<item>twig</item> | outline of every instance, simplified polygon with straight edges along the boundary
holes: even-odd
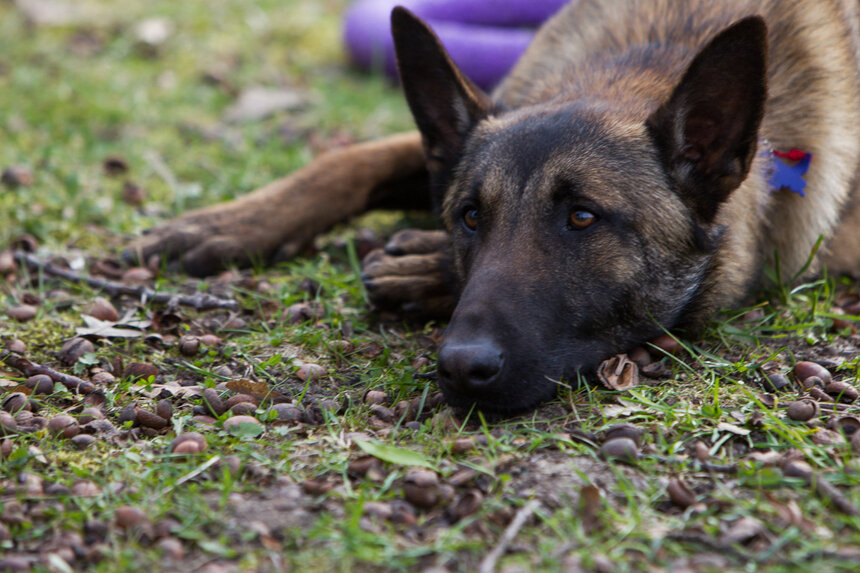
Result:
[[[539,507],[540,501],[533,499],[520,508],[515,516],[503,533],[498,543],[485,557],[481,562],[479,569],[479,573],[494,573],[497,562],[507,549],[529,517]]]
[[[92,383],[71,375],[67,375],[47,367],[34,363],[19,354],[6,350],[0,351],[0,361],[13,368],[22,372],[25,376],[29,377],[40,374],[49,376],[53,381],[61,383],[72,392],[83,394],[90,394],[96,392],[96,386]]]
[[[239,304],[235,301],[222,299],[206,293],[197,293],[193,295],[185,295],[157,292],[145,285],[132,286],[108,280],[82,275],[49,262],[43,261],[28,253],[21,251],[16,251],[13,258],[21,264],[39,270],[49,275],[61,278],[71,282],[83,283],[93,288],[101,290],[112,296],[127,295],[161,304],[188,306],[198,310],[225,309],[236,311],[240,309]]]
[[[670,456],[648,456],[644,455],[640,457],[644,459],[651,457],[661,463],[674,464],[676,465],[691,464],[695,470],[717,473],[735,474],[739,468],[737,464],[717,464],[705,461],[701,461],[694,459],[683,459]]]

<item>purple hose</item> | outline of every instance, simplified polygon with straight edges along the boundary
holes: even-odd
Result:
[[[382,69],[392,77],[396,77],[396,67],[390,28],[390,13],[394,6],[404,6],[426,21],[435,31],[455,62],[465,74],[482,87],[489,88],[496,84],[510,69],[531,41],[534,29],[569,0],[358,0],[347,11],[344,21],[344,41],[354,62],[364,69]]]

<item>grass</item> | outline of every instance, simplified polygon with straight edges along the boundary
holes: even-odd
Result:
[[[667,374],[622,394],[585,386],[561,390],[558,400],[530,414],[507,420],[465,419],[434,401],[433,348],[442,324],[410,325],[384,321],[367,309],[355,254],[367,226],[384,235],[409,220],[386,213],[363,219],[319,239],[317,255],[201,282],[164,272],[155,280],[160,291],[205,290],[237,297],[243,312],[172,310],[124,297],[112,300],[123,313],[153,321],[148,337],[104,339],[72,365],[60,365],[58,350],[82,325],[81,312],[98,291],[19,270],[0,285],[0,340],[24,340],[28,359],[85,377],[135,362],[155,364],[160,374],[150,381],[122,377],[105,387],[104,413],[117,431],[82,449],[42,428],[12,433],[0,465],[0,558],[28,559],[34,570],[216,570],[306,571],[475,570],[529,500],[540,502],[499,561],[503,571],[612,570],[855,571],[860,517],[840,511],[812,483],[786,473],[774,460],[801,457],[851,505],[860,506],[857,455],[840,435],[826,432],[827,411],[808,424],[787,419],[784,406],[800,394],[795,384],[769,396],[759,385],[766,372],[788,373],[798,360],[823,360],[835,377],[856,386],[860,366],[852,327],[834,330],[835,306],[858,287],[834,276],[774,287],[749,307],[720,314],[700,340],[683,340],[679,355],[661,357]],[[134,233],[184,210],[237,196],[307,162],[317,150],[343,138],[362,140],[411,127],[401,95],[383,79],[350,71],[338,46],[339,0],[182,3],[85,2],[96,17],[59,26],[29,26],[13,3],[0,4],[0,166],[29,165],[34,175],[31,187],[0,187],[0,249],[22,234],[34,235],[42,256],[60,256],[87,269],[113,256]],[[264,383],[296,403],[302,422],[280,423],[266,404],[251,413],[266,424],[226,428],[228,414],[200,419],[202,389],[241,379]],[[241,90],[255,84],[303,92],[306,106],[251,122],[226,124],[221,118]],[[633,465],[600,459],[606,431],[622,421],[642,430],[641,458]],[[168,427],[155,433],[121,421],[121,411],[131,403],[151,412],[172,382],[189,394],[169,397],[175,411]],[[411,467],[430,467],[441,482],[418,490],[439,494],[440,502],[427,509],[407,501]],[[36,414],[47,419],[66,413],[79,417],[88,401],[58,385]],[[135,24],[152,17],[168,19],[172,30],[164,44],[152,49],[135,40]],[[186,458],[169,452],[172,439],[191,430],[203,432],[207,451]],[[190,356],[179,353],[177,339],[188,334],[215,334],[223,340]],[[322,316],[294,324],[282,311],[302,302],[321,304]],[[4,309],[27,300],[37,302],[38,317],[24,324],[7,318]],[[0,363],[2,392],[20,390],[22,373]],[[667,492],[676,477],[688,484],[694,501],[683,507]],[[146,520],[124,529],[115,516],[126,505],[142,510]],[[393,419],[364,401],[369,390],[385,391]],[[142,206],[121,200],[127,180],[146,190]],[[119,177],[105,173],[103,160],[120,156],[130,168]],[[303,363],[320,364],[326,372],[318,381],[297,376]],[[416,419],[403,415],[402,400],[414,404]],[[711,469],[696,462],[697,451],[710,457]],[[858,415],[859,406],[849,405],[840,415]],[[357,432],[376,445],[356,445]],[[164,539],[180,540],[181,556]]]

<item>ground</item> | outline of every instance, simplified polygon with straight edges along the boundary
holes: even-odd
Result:
[[[856,395],[858,287],[852,280],[829,276],[765,289],[744,308],[720,314],[700,339],[665,340],[641,354],[641,383],[623,392],[572,380],[555,401],[518,418],[495,420],[446,408],[434,385],[434,350],[443,325],[406,323],[371,311],[361,285],[359,257],[398,228],[431,222],[415,214],[387,213],[363,218],[320,238],[315,249],[284,265],[231,272],[198,282],[153,262],[149,268],[127,268],[117,258],[122,246],[144,229],[186,210],[234,197],[300,166],[324,149],[411,128],[409,113],[395,86],[350,68],[338,42],[342,0],[242,0],[120,2],[0,1],[0,303],[0,515],[0,570],[189,571],[853,571],[860,556],[860,435]],[[227,307],[211,310],[150,298],[143,288],[169,294],[212,294]],[[809,380],[813,362],[837,384]],[[35,364],[48,368],[48,379],[33,378]],[[63,272],[102,281],[82,284]],[[117,285],[139,290],[123,295]]]

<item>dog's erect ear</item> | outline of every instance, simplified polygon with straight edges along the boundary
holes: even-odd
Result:
[[[766,98],[767,29],[762,17],[748,17],[723,30],[695,57],[669,99],[648,120],[647,124],[669,173],[675,180],[683,197],[704,222],[712,222],[720,206],[747,176],[755,153],[759,129]]]
[[[406,98],[424,141],[430,169],[437,169],[455,160],[467,134],[478,121],[488,115],[491,105],[488,96],[476,86],[458,69],[433,31],[421,20],[405,8],[398,6],[391,13],[391,23],[399,74]]]

